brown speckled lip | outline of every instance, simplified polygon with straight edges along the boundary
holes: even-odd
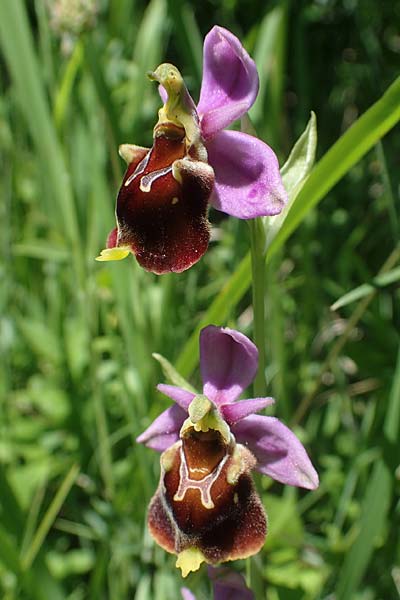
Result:
[[[173,125],[156,130],[152,149],[146,155],[146,151],[128,166],[117,198],[116,213],[119,232],[117,246],[130,246],[140,265],[147,270],[158,274],[184,271],[200,259],[207,249],[209,241],[209,225],[207,217],[208,201],[214,182],[210,176],[204,176],[203,163],[186,159],[196,168],[181,173],[182,183],[178,182],[172,175],[172,165],[177,160],[183,159],[186,155],[186,142],[183,129]]]
[[[234,448],[245,456],[249,452],[245,447],[233,444],[223,448],[216,436],[214,447],[211,440],[207,439],[207,448],[201,453],[201,434],[197,434],[197,439],[191,436],[176,444],[171,468],[161,474],[160,485],[150,504],[148,520],[150,532],[158,543],[169,552],[177,554],[188,548],[195,547],[201,550],[207,561],[212,564],[247,557],[258,552],[264,544],[267,529],[266,516],[260,500],[255,490],[250,473],[242,472],[235,484],[228,484],[227,473],[233,459]],[[212,473],[219,473],[211,487],[212,508],[205,508],[199,489],[189,487],[181,500],[175,499],[182,475],[181,460],[186,460],[187,470],[194,482],[201,481],[198,475],[200,471],[206,476]],[[196,463],[199,471],[192,471]]]

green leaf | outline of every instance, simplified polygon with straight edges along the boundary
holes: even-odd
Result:
[[[79,466],[74,464],[69,470],[45,514],[37,530],[29,547],[28,547],[21,560],[22,568],[26,571],[30,568],[42,546],[47,534],[73,485],[79,472]]]
[[[384,287],[400,280],[400,267],[397,268],[377,276],[373,279],[371,284],[363,284],[355,288],[342,296],[331,306],[331,310],[335,311],[370,294],[378,288]]]
[[[74,202],[71,184],[61,146],[56,134],[47,100],[47,93],[44,86],[24,3],[20,0],[16,0],[12,2],[0,2],[0,41],[4,54],[7,67],[16,89],[19,105],[25,118],[27,127],[39,154],[41,168],[46,177],[50,194],[54,201],[48,205],[48,210],[53,212],[58,228],[68,240],[72,252],[74,256],[76,270],[82,282],[81,244],[76,209]]]
[[[314,165],[317,143],[317,124],[315,112],[311,112],[310,118],[304,131],[294,145],[287,160],[281,169],[281,173],[284,186],[288,194],[288,203],[280,215],[271,218],[265,217],[267,236],[267,247],[269,246],[284,222],[295,200],[306,181]]]
[[[317,124],[315,112],[311,112],[310,118],[307,124],[306,128],[293,147],[287,160],[281,169],[282,180],[291,200],[295,198],[299,192],[311,170],[314,165],[317,143]]]
[[[391,475],[383,460],[379,460],[375,465],[367,488],[363,504],[361,517],[359,522],[360,530],[359,535],[346,556],[340,575],[335,596],[338,600],[351,600],[366,570],[377,540],[382,531],[390,503],[392,488]]]
[[[287,40],[287,29],[288,5],[284,0],[280,5],[269,11],[261,21],[253,54],[260,80],[260,86],[256,101],[250,111],[250,115],[263,139],[264,136],[273,147],[279,138],[279,134],[284,80]]]
[[[16,256],[21,256],[55,262],[60,262],[64,263],[68,262],[70,255],[69,251],[65,248],[55,246],[45,241],[34,240],[28,242],[12,244],[12,253]]]
[[[32,350],[39,357],[48,361],[53,364],[60,364],[62,357],[62,353],[59,340],[56,333],[42,321],[25,318],[21,318],[18,323],[21,331]]]
[[[286,240],[301,223],[308,213],[359,160],[400,120],[400,78],[399,76],[378,101],[357,120],[330,149],[316,165],[296,197],[281,227],[270,241],[266,255],[267,262],[283,245]],[[220,325],[224,323],[228,316],[247,291],[251,283],[251,267],[250,256],[248,253],[240,263],[237,269],[211,304],[197,327],[186,343],[177,361],[177,369],[188,377],[198,362],[198,337],[201,327],[211,323]]]
[[[400,78],[399,76],[378,101],[373,104],[339,139],[318,162],[294,201],[281,228],[272,242],[269,254],[273,254],[298,226],[309,212],[332,188],[400,119]]]
[[[67,552],[63,551],[63,552],[52,550],[47,554],[46,561],[53,576],[59,579],[65,578],[70,575],[78,574],[81,575],[90,572],[96,562],[96,558],[93,550],[86,548],[74,549]]]
[[[336,600],[352,600],[367,568],[377,542],[382,534],[389,510],[393,490],[394,474],[382,457],[375,464],[365,494],[359,524],[359,533],[345,559],[340,575],[336,592]],[[388,442],[395,443],[400,429],[400,345],[399,347],[397,361],[384,424],[384,432]]]
[[[59,130],[64,122],[67,115],[67,111],[76,78],[83,61],[84,54],[82,41],[78,41],[75,46],[64,73],[58,90],[55,97],[53,112],[56,125]]]
[[[130,105],[126,111],[126,117],[135,121],[135,126],[138,125],[137,117],[143,110],[144,100],[154,93],[150,83],[146,77],[146,73],[150,70],[152,71],[162,62],[164,31],[166,27],[166,15],[167,9],[165,0],[151,0],[146,7],[137,33],[133,55],[133,59],[135,66],[135,72],[133,80],[130,84],[131,94]]]
[[[174,26],[174,36],[177,40],[183,56],[186,56],[189,63],[190,72],[195,74],[198,82],[200,84],[202,73],[202,54],[203,42],[201,34],[195,18],[194,12],[190,6],[185,2],[173,0],[168,0],[168,11]]]
[[[171,383],[175,385],[183,388],[196,394],[196,390],[184,379],[170,362],[166,358],[161,355],[157,353],[153,353],[152,355],[160,364],[162,368],[163,372],[165,376]]]

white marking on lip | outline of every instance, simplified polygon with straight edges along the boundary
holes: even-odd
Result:
[[[153,182],[159,178],[167,174],[172,171],[172,166],[169,166],[149,173],[141,178],[140,185],[140,190],[145,193],[150,192]]]
[[[180,477],[178,489],[173,497],[174,501],[181,501],[183,500],[188,489],[198,489],[200,492],[202,505],[207,509],[211,509],[215,506],[211,496],[211,487],[218,478],[229,456],[228,454],[221,460],[217,468],[206,476],[200,480],[192,480],[189,475],[189,473],[182,445],[180,451],[180,456],[181,460],[179,472]]]
[[[133,173],[129,176],[124,185],[126,188],[135,178],[135,177],[143,173],[147,166],[152,152],[152,148],[146,155],[138,164],[135,169]]]

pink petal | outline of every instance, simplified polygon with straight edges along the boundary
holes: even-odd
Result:
[[[181,593],[183,600],[196,600],[196,598],[194,594],[187,588],[181,588]]]
[[[195,396],[195,394],[180,387],[166,384],[158,384],[157,388],[159,391],[173,400],[183,409],[187,411],[190,403]]]
[[[159,415],[147,429],[136,439],[137,443],[143,443],[148,447],[161,452],[168,448],[179,439],[179,431],[184,421],[187,417],[187,412],[177,405],[173,405]]]
[[[254,600],[255,597],[252,591],[246,586],[246,582],[242,575],[226,567],[217,567],[219,568],[208,567],[208,573],[209,577],[213,583],[214,600]]]
[[[235,217],[246,219],[279,214],[287,201],[287,195],[281,179],[277,157],[271,148],[259,139],[241,132],[231,131],[222,131],[206,144],[209,162],[215,172],[215,185],[210,201],[215,208]]]
[[[174,443],[178,441],[179,437],[179,433],[172,433],[170,434],[161,434],[156,436],[146,443],[146,446],[151,449],[161,453],[165,450],[172,446]]]
[[[247,399],[224,405],[220,408],[222,415],[229,425],[232,425],[251,414],[258,412],[264,408],[274,403],[274,398],[255,398],[253,399]]]
[[[258,364],[258,352],[256,346],[244,335],[234,330],[209,325],[200,332],[200,367],[204,386],[203,390],[205,395],[217,405],[233,402],[254,379]]]
[[[256,468],[263,473],[282,483],[309,489],[316,489],[319,484],[318,476],[303,446],[293,432],[276,418],[263,416],[249,416],[233,427],[233,432],[238,442],[247,445],[257,459],[258,463]]]
[[[202,135],[206,139],[211,137],[247,112],[254,102],[258,92],[259,83],[256,65],[244,49],[239,40],[230,31],[215,25],[204,40],[203,61],[203,77],[199,103],[197,109],[200,118]]]

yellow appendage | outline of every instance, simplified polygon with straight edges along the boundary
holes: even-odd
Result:
[[[130,251],[130,247],[112,247],[114,248],[109,248],[102,250],[100,254],[96,259],[98,261],[116,261],[121,260],[125,258],[129,255]]]
[[[205,562],[205,558],[202,552],[198,549],[194,547],[191,547],[179,553],[176,563],[176,567],[181,569],[182,577],[185,578],[190,572],[198,570],[203,562]]]

